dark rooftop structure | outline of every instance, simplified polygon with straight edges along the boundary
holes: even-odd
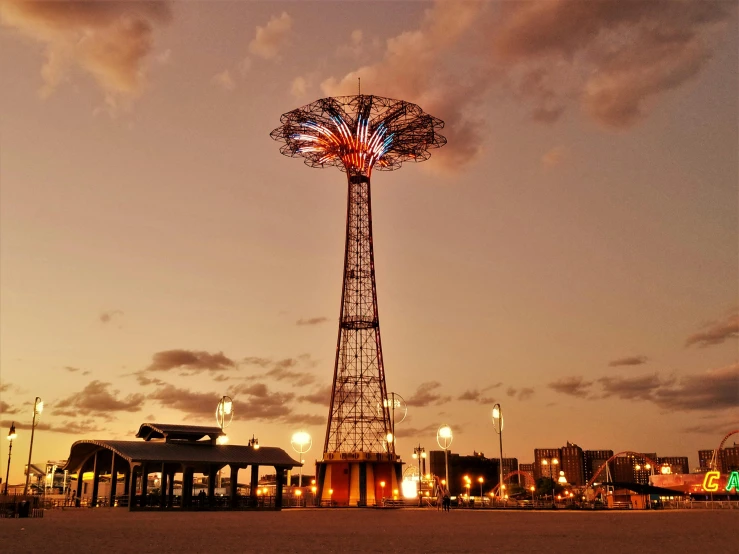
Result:
[[[216,507],[215,488],[216,474],[228,465],[231,471],[230,490],[227,505],[220,501],[220,507],[235,508],[254,508],[267,506],[279,510],[282,506],[282,488],[285,483],[287,470],[300,465],[283,450],[275,447],[261,447],[254,440],[248,445],[235,445],[219,444],[218,439],[226,434],[218,427],[213,427],[151,423],[143,423],[135,436],[144,441],[102,440],[85,440],[74,442],[65,469],[78,474],[76,500],[78,506],[82,495],[83,473],[93,472],[91,506],[99,505],[98,491],[101,476],[108,476],[111,482],[108,505],[128,505],[130,510],[148,508],[155,504],[158,508],[202,509]],[[267,502],[257,497],[259,469],[262,466],[274,467],[277,477],[274,497]],[[240,497],[237,493],[238,471],[251,466],[251,484],[248,497]],[[197,497],[192,496],[194,473],[207,475],[207,496],[203,490]],[[161,473],[161,489],[154,497],[147,492],[149,473]],[[182,474],[182,497],[174,497],[175,474]],[[121,473],[124,480],[124,495],[116,495],[118,480]]]

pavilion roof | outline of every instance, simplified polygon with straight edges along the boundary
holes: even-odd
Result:
[[[75,472],[98,450],[109,451],[114,453],[129,462],[180,463],[196,467],[201,467],[213,465],[223,467],[230,465],[241,467],[252,465],[283,467],[296,467],[302,465],[281,448],[263,446],[259,448],[241,445],[217,445],[209,441],[189,442],[98,440],[82,440],[74,443],[71,448],[69,459],[64,469]]]
[[[149,441],[153,439],[178,440],[198,441],[204,437],[208,436],[211,440],[215,440],[219,437],[225,435],[224,431],[220,427],[212,426],[201,426],[174,424],[152,423],[143,423],[137,432],[136,437]]]

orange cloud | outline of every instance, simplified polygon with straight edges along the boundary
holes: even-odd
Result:
[[[113,104],[118,95],[134,96],[140,93],[145,83],[145,72],[144,61],[153,49],[153,38],[155,27],[169,22],[172,18],[169,1],[130,2],[121,0],[93,1],[48,2],[29,0],[4,0],[0,6],[0,16],[4,25],[13,27],[25,35],[46,44],[46,60],[41,70],[44,84],[41,95],[48,95],[66,78],[71,68],[76,66],[93,77],[106,94],[109,103]]]

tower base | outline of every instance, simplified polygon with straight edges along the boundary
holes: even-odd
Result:
[[[324,460],[316,461],[317,496],[321,506],[369,507],[382,505],[384,499],[401,498],[400,485],[402,481],[402,462],[398,459],[391,460],[389,454],[359,453],[329,453],[324,455]],[[329,459],[334,456],[339,459]]]

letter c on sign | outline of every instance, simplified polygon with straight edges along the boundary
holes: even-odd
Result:
[[[715,481],[720,478],[720,473],[717,471],[710,471],[706,472],[703,483],[703,490],[710,492],[714,492],[718,490],[718,485]]]

